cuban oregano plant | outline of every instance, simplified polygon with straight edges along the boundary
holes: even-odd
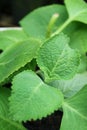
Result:
[[[39,119],[40,121],[44,116],[44,118],[58,110],[62,111],[63,115],[62,120],[60,126],[60,130],[87,130],[87,102],[86,104],[87,98],[87,5],[85,1],[81,0],[65,0],[65,5],[60,5],[56,4],[39,8],[35,10],[29,14],[20,21],[21,29],[17,30],[10,30],[0,31],[0,52],[2,52],[0,55],[0,130],[23,130],[27,129],[21,124],[24,122],[33,120],[35,121]]]

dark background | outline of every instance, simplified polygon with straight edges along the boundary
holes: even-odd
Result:
[[[64,0],[0,0],[0,27],[5,27],[14,26],[18,26],[18,23],[20,20],[21,19],[27,14],[31,11],[37,8],[37,7],[41,7],[41,6],[53,4],[57,3],[60,4],[64,4]],[[87,3],[87,0],[83,0],[86,1]]]
[[[18,23],[21,18],[22,18],[31,11],[38,7],[41,7],[42,6],[56,3],[63,4],[63,0],[0,0],[0,27],[11,26],[18,26]]]

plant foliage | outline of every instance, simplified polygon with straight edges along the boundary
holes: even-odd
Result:
[[[3,130],[25,130],[21,122],[24,122],[34,120],[41,120],[44,116],[44,118],[51,114],[56,110],[60,110],[63,112],[63,116],[60,127],[60,130],[87,130],[87,102],[86,104],[87,98],[87,37],[87,6],[86,2],[82,0],[65,0],[65,5],[56,5],[58,4],[42,7],[35,10],[29,14],[20,21],[21,29],[19,30],[10,30],[0,31],[0,52],[2,52],[0,55],[0,129]],[[8,87],[7,86],[8,83],[10,83]]]

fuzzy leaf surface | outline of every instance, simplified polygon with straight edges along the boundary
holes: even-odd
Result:
[[[20,122],[20,121],[33,120],[42,119],[42,117],[46,117],[48,115],[52,113],[60,107],[61,107],[63,100],[63,96],[61,92],[55,88],[52,87],[47,85],[44,83],[42,81],[34,72],[26,70],[28,71],[26,71],[21,72],[21,73],[14,77],[12,85],[12,92],[11,96],[9,100],[10,100],[10,113],[13,119],[14,119]]]
[[[64,101],[63,106],[63,111],[64,113],[61,126],[60,130],[87,130],[87,102],[86,104],[87,100],[87,85],[79,91],[76,95],[71,98]]]
[[[68,98],[74,95],[87,84],[87,72],[83,72],[85,73],[80,73],[75,75],[72,79],[66,80],[57,80],[50,83],[50,85],[57,88],[61,90],[65,97],[69,97]]]
[[[3,130],[25,130],[25,129],[22,125],[22,124],[12,121],[9,117],[9,113],[8,115],[9,112],[8,107],[9,101],[8,103],[8,98],[10,95],[10,91],[8,89],[4,88],[0,88],[0,129]]]
[[[83,0],[71,0],[73,1],[69,0],[65,0],[66,7],[68,11],[69,15],[70,21],[81,21],[79,22],[87,23],[87,3]]]
[[[74,50],[69,47],[68,42],[69,44],[69,39],[66,35],[62,34],[58,35],[57,35],[45,42],[41,47],[38,54],[37,62],[42,71],[44,72],[45,76],[45,80],[50,81],[48,80],[61,79],[68,79],[72,77],[73,77],[76,72],[79,65],[79,54],[77,50]]]
[[[51,6],[47,6],[39,8],[35,10],[29,14],[24,18],[20,21],[20,23],[23,28],[28,35],[34,37],[41,39],[45,39],[48,25],[50,20],[53,15],[58,13],[59,15],[59,17],[55,24],[53,30],[51,31],[55,31],[58,27],[64,23],[64,22],[68,17],[68,15],[65,7],[61,5],[49,5]]]
[[[33,59],[36,55],[37,51],[39,48],[41,44],[41,42],[39,40],[30,38],[29,40],[21,42],[16,43],[10,47],[5,50],[0,56],[0,82],[4,81],[4,79],[5,79],[9,76],[14,72],[18,70],[18,69],[22,67]]]
[[[24,33],[22,29],[18,30],[8,30],[0,31],[0,49],[4,50],[10,46],[18,42],[23,41],[26,39],[28,39],[27,35]]]

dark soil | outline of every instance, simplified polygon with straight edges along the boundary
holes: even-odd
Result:
[[[46,118],[41,119],[43,120],[32,121],[28,121],[25,123],[22,124],[28,129],[26,130],[59,130],[61,122],[62,116],[63,113],[60,111],[56,111],[56,112]]]

